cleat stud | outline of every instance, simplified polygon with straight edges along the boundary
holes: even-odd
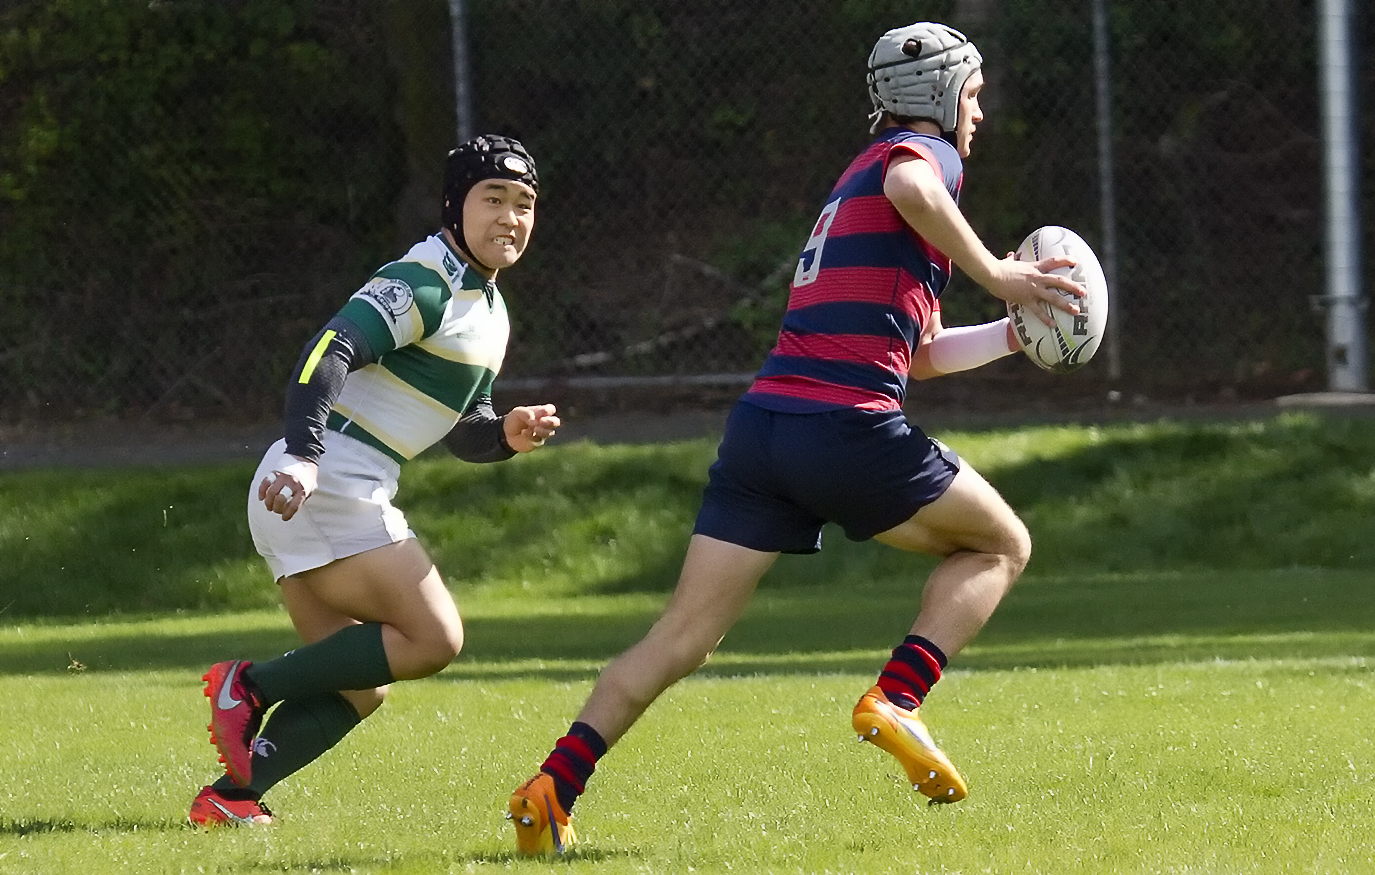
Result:
[[[954,788],[949,788],[947,792],[948,797],[949,796],[953,796],[954,792]]]
[[[513,819],[513,815],[510,811],[506,811],[504,817],[505,815],[505,819],[509,820]]]
[[[920,791],[920,784],[913,783],[912,788],[915,791]]]
[[[879,733],[879,728],[875,726],[871,728],[870,733],[871,736],[877,736]]]
[[[857,737],[857,741],[862,742],[865,740],[865,736],[863,734],[859,734]]]
[[[935,779],[937,776],[937,772],[933,770],[931,772],[930,770],[929,775],[928,774],[929,779]]]
[[[528,815],[520,817],[520,825],[528,827],[533,826],[534,823],[533,818]]]

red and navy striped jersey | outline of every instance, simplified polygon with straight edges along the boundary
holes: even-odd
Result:
[[[809,413],[850,407],[873,410],[898,410],[902,407],[913,350],[951,275],[951,261],[913,231],[883,192],[883,179],[892,156],[899,151],[914,153],[932,164],[957,202],[963,179],[962,162],[954,147],[941,138],[896,127],[883,133],[855,158],[834,187],[800,255],[778,340],[743,400],[778,412]]]

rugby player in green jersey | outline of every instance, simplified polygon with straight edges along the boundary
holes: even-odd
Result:
[[[495,276],[522,257],[534,225],[538,181],[533,160],[519,141],[484,134],[450,152],[445,172],[441,230],[374,274],[305,347],[286,389],[284,437],[268,450],[249,488],[248,515],[255,546],[272,571],[303,647],[257,664],[241,659],[216,663],[204,676],[211,709],[210,733],[227,773],[195,796],[188,819],[198,825],[271,823],[272,815],[260,800],[268,789],[325,753],[382,703],[390,682],[434,675],[452,662],[463,644],[462,619],[440,575],[391,499],[396,495],[400,464],[440,441],[466,462],[497,462],[541,447],[561,424],[553,405],[517,407],[500,417],[492,408],[491,389],[507,348],[510,321]]]

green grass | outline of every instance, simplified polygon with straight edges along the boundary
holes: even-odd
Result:
[[[1375,541],[1366,522],[1375,516],[1375,421],[1292,415],[1256,422],[1202,424],[1169,422],[940,434],[1001,489],[1030,526],[1036,544],[1029,574],[1292,568],[1375,568]],[[499,465],[469,466],[445,457],[421,459],[405,468],[399,502],[456,593],[570,595],[584,593],[663,592],[672,587],[715,443],[701,440],[668,445],[599,447],[579,442]],[[270,607],[278,598],[249,539],[244,512],[252,463],[193,468],[6,473],[0,481],[0,619],[94,615],[167,609],[236,610]],[[901,554],[848,542],[833,530],[820,557],[784,562],[774,574],[784,585],[849,585],[900,574],[920,581],[928,566]]]
[[[930,809],[902,783],[896,764],[849,733],[848,712],[913,618],[928,562],[830,533],[819,557],[784,557],[709,666],[669,691],[603,762],[577,812],[584,849],[556,863],[515,860],[501,808],[512,787],[533,771],[580,705],[602,664],[647,630],[673,582],[713,445],[599,448],[583,444],[493,467],[425,459],[408,468],[400,501],[457,593],[468,630],[464,654],[440,676],[397,686],[389,703],[328,756],[274,790],[268,800],[282,818],[272,829],[199,833],[183,826],[188,800],[214,773],[198,676],[208,663],[228,656],[269,657],[297,643],[241,526],[247,465],[165,471],[44,472],[0,475],[0,771],[0,873],[435,872],[1346,872],[1375,870],[1375,750],[1368,742],[1375,646],[1375,423],[1292,415],[1263,422],[1057,427],[941,435],[985,472],[1027,519],[1037,546],[1031,567],[978,639],[954,661],[923,713],[972,786],[966,802]]]
[[[150,619],[100,626],[30,625],[0,632],[0,697],[10,714],[36,716],[0,721],[0,872],[465,872],[469,871],[706,872],[1222,872],[1359,871],[1375,862],[1375,845],[1358,826],[1375,816],[1375,751],[1367,742],[1375,632],[1295,630],[1213,635],[1157,634],[1034,641],[998,634],[966,652],[927,705],[928,721],[971,783],[971,797],[959,806],[929,809],[902,783],[900,771],[879,750],[853,742],[847,711],[879,666],[892,638],[880,622],[866,634],[857,623],[840,647],[815,647],[838,600],[832,591],[763,592],[746,621],[704,672],[670,690],[604,762],[577,813],[586,849],[554,865],[513,860],[501,805],[515,783],[531,772],[575,712],[603,661],[652,620],[655,597],[615,596],[546,603],[531,617],[505,601],[474,605],[469,612],[470,652],[436,678],[398,685],[391,701],[338,749],[271,794],[282,821],[272,829],[199,834],[182,825],[190,795],[214,774],[197,674],[225,650],[272,653],[293,641],[285,618],[277,612]],[[902,602],[903,589],[865,593],[865,607]],[[518,644],[562,627],[568,630],[531,653]]]

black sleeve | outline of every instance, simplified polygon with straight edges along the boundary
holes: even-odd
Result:
[[[504,433],[503,418],[495,414],[490,396],[484,395],[478,397],[447,435],[442,439],[446,447],[457,457],[465,461],[479,463],[503,461],[517,454],[508,444]]]
[[[316,462],[324,451],[322,440],[330,408],[342,389],[347,374],[375,361],[372,350],[362,330],[350,320],[336,315],[304,348],[287,387],[284,418],[285,428],[286,452]]]

